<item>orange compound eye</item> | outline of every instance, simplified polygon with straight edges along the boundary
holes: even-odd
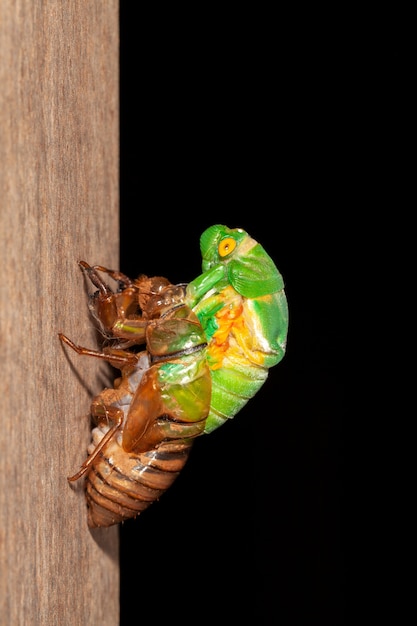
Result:
[[[236,246],[236,240],[230,237],[228,237],[219,242],[218,251],[220,257],[224,257],[231,253],[235,248]]]

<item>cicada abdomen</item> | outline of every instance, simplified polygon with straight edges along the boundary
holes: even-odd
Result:
[[[186,463],[194,438],[203,432],[210,404],[211,390],[211,379],[206,357],[206,339],[198,318],[184,302],[184,287],[170,285],[167,280],[142,278],[134,283],[119,273],[100,268],[123,282],[124,289],[115,294],[102,282],[96,270],[82,261],[81,266],[99,290],[93,297],[91,306],[105,333],[117,341],[112,346],[98,352],[77,346],[61,333],[60,338],[78,353],[104,359],[121,370],[121,377],[115,381],[114,388],[104,389],[92,402],[91,413],[97,425],[93,430],[93,440],[88,450],[89,455],[79,471],[68,480],[73,481],[86,474],[86,493],[88,508],[88,522],[91,527],[108,526],[136,516],[162,495],[172,484]],[[137,353],[134,348],[143,343],[147,350]]]
[[[86,480],[86,494],[88,509],[88,523],[89,527],[109,526],[136,516],[146,509],[170,487],[178,476],[187,460],[194,439],[187,437],[164,441],[145,452],[127,452],[123,447],[123,428],[120,428],[99,452],[89,468]],[[126,376],[119,387],[120,393],[115,390],[105,390],[96,398],[93,410],[101,401],[106,408],[117,406],[123,410],[125,423],[128,416],[131,402],[140,385],[143,374],[151,367],[148,353],[143,353],[131,374]],[[92,432],[92,442],[88,449],[89,454],[93,454],[112,427],[105,420],[101,420]]]

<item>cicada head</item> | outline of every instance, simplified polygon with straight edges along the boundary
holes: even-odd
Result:
[[[202,268],[204,273],[213,267],[220,264],[226,263],[239,254],[239,246],[243,240],[252,240],[246,232],[239,228],[231,229],[223,225],[213,225],[204,231],[200,239],[200,246],[202,257]],[[254,246],[257,243],[253,241]]]
[[[215,280],[222,281],[217,284],[222,288],[225,286],[225,281],[233,287],[238,294],[247,298],[255,298],[274,293],[283,289],[284,283],[281,275],[276,267],[274,262],[261,245],[245,231],[239,228],[231,229],[223,225],[213,225],[201,234],[200,243],[202,258],[203,275],[216,270],[213,268],[223,268],[224,272],[214,276]],[[213,287],[213,282],[209,280],[205,282]]]

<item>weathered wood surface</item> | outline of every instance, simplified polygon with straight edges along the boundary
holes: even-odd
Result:
[[[80,344],[95,347],[94,325],[88,313],[84,281],[77,260],[118,267],[118,43],[118,1],[108,2],[0,0],[0,267],[1,422],[0,433],[0,626],[40,625],[115,626],[119,621],[118,528],[89,532],[81,483],[72,488],[65,478],[76,471],[86,455],[90,426],[87,418],[91,395],[101,390],[107,369],[95,360],[66,353],[56,335],[61,330]]]

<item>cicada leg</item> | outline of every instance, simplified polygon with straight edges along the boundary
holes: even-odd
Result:
[[[138,358],[136,354],[115,348],[109,348],[105,351],[102,352],[90,349],[77,345],[62,333],[57,333],[61,341],[73,349],[77,354],[82,355],[90,356],[104,360],[108,362],[119,369],[129,365],[132,366],[136,365]]]
[[[104,334],[110,336],[124,337],[115,329],[125,320],[132,315],[140,315],[138,299],[138,291],[137,287],[130,278],[120,272],[97,265],[92,267],[84,261],[80,261],[79,265],[93,285],[99,290],[90,296],[89,308],[101,326]],[[115,293],[111,288],[103,279],[98,272],[105,273],[118,283],[122,288]],[[145,323],[142,323],[138,332],[138,343],[143,342]]]
[[[104,411],[109,420],[114,421],[113,425],[108,432],[107,432],[93,451],[83,463],[78,471],[74,475],[66,478],[70,482],[75,482],[86,473],[95,459],[107,444],[121,426],[123,419],[123,412],[115,407],[109,407],[103,406]]]
[[[98,288],[97,292],[90,296],[90,309],[93,315],[102,327],[102,332],[110,338],[125,340],[129,345],[138,345],[146,343],[146,334],[149,321],[160,316],[170,309],[183,303],[185,296],[185,285],[173,285],[165,278],[160,276],[150,277],[142,274],[133,281],[122,273],[99,265],[91,266],[84,261],[80,261],[79,265],[94,286]],[[123,288],[115,293],[106,283],[98,272],[106,274],[119,283]]]
[[[123,411],[115,407],[106,405],[98,396],[93,402],[91,408],[91,413],[93,417],[106,417],[113,425],[104,436],[92,453],[81,466],[78,472],[68,478],[69,482],[74,482],[86,473],[96,457],[121,426],[123,419]],[[77,345],[60,332],[59,337],[61,341],[73,349],[77,354],[95,357],[105,360],[119,369],[129,366],[133,367],[137,364],[139,357],[132,353],[116,349],[110,349],[106,352],[101,352],[93,350]]]
[[[80,261],[79,264],[82,269],[88,276],[91,281],[100,291],[103,295],[107,295],[108,292],[112,293],[108,286],[101,278],[98,272],[101,272],[106,274],[116,281],[122,284],[126,287],[130,287],[133,286],[133,281],[120,271],[112,270],[99,265],[90,266],[86,261]]]

